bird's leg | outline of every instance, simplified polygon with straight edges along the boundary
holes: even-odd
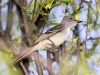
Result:
[[[48,51],[53,52],[54,56],[54,58],[57,62],[58,64],[59,62],[59,54],[60,48],[56,46],[55,45],[53,41],[49,39],[48,40],[52,43],[48,45],[52,46],[50,47],[52,48],[47,48]]]
[[[51,48],[48,48],[47,46],[47,50],[51,52],[58,52],[60,50],[59,47],[55,46],[55,45],[52,40],[48,39],[52,44],[48,44],[51,45]]]

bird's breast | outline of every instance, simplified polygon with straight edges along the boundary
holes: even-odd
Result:
[[[63,31],[56,34],[49,39],[57,46],[61,45],[66,39],[68,36],[70,29],[65,29],[67,30],[63,30]]]
[[[58,33],[49,38],[49,39],[46,39],[40,42],[39,43],[37,46],[35,46],[36,47],[36,49],[46,49],[46,48],[50,48],[51,46],[50,44],[52,44],[52,42],[53,42],[53,44],[55,44],[55,46],[58,46],[61,45],[66,39],[68,36],[70,29],[65,29],[65,30],[63,30],[62,32],[58,32]],[[49,39],[51,39],[49,40]],[[52,40],[50,41],[50,40]],[[51,42],[51,41],[53,41]]]

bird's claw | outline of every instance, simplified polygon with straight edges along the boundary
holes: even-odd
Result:
[[[51,52],[58,52],[59,51],[59,47],[55,46],[55,44],[49,39],[47,39],[53,43],[48,45],[51,45],[51,48],[48,48],[47,46],[47,50]]]

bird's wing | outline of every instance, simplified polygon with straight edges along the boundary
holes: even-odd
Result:
[[[35,42],[36,43],[37,43],[44,40],[49,38],[59,32],[63,30],[64,27],[60,24],[50,29],[39,37]]]
[[[34,49],[32,48],[39,43],[39,42],[49,38],[59,32],[63,30],[64,27],[60,24],[50,29],[38,38],[33,45],[33,47],[32,45],[29,49],[28,47],[28,50],[26,50],[18,55],[11,61],[12,63],[13,64],[20,60],[21,59],[26,56],[33,51],[30,49]]]

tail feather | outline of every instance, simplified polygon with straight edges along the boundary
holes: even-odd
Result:
[[[17,62],[32,52],[32,50],[30,49],[28,50],[26,50],[16,56],[11,62],[13,64]]]
[[[38,44],[38,43],[39,42],[36,43],[31,47],[27,50],[24,51],[16,56],[15,57],[11,62],[13,64],[17,62],[32,52],[38,49],[33,48]]]

